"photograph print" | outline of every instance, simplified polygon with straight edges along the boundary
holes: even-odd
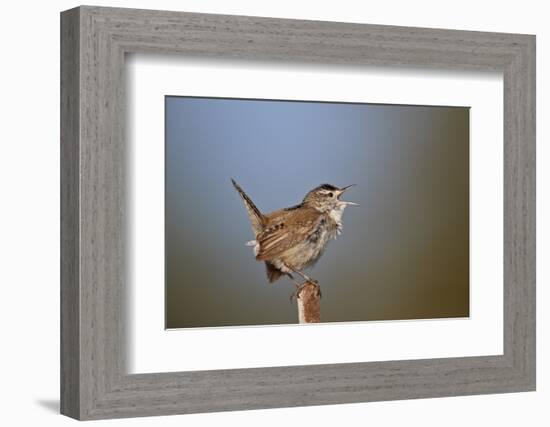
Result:
[[[165,96],[165,329],[297,324],[307,322],[355,322],[453,318],[469,317],[469,107],[461,106],[400,105],[292,100]],[[315,314],[308,321],[308,311],[313,306]]]

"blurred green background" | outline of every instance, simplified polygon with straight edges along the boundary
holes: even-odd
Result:
[[[308,273],[320,282],[322,289],[321,311],[324,322],[469,317],[469,109],[465,107],[446,107],[198,98],[167,96],[166,101],[166,285],[166,328],[176,328],[297,323],[296,304],[288,301],[295,287],[285,278],[269,285],[263,263],[255,261],[252,249],[244,243],[254,238],[243,203],[231,185],[229,177],[234,177],[262,211],[267,212],[298,203],[311,188],[326,182],[339,186],[355,183],[344,198],[361,204],[360,208],[348,208],[344,215],[344,230],[337,240],[330,242],[324,256]]]

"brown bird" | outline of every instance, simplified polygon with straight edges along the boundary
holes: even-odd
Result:
[[[354,184],[339,188],[330,184],[323,184],[309,191],[300,204],[263,215],[250,198],[232,178],[233,185],[243,200],[256,238],[246,244],[254,247],[254,251],[257,261],[265,261],[267,276],[270,282],[274,282],[282,276],[287,275],[293,280],[292,272],[298,274],[307,282],[318,283],[303,273],[303,269],[312,265],[320,258],[329,240],[337,237],[342,230],[342,217],[344,210],[347,206],[358,206],[356,203],[340,200],[340,196]]]

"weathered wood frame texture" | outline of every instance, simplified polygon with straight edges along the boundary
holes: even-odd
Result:
[[[189,413],[493,393],[535,390],[535,36],[525,35],[262,18],[82,6],[61,13],[61,413],[79,419],[93,419]],[[205,57],[255,59],[329,64],[410,66],[457,70],[487,70],[504,72],[504,354],[493,356],[188,372],[127,375],[125,368],[125,287],[126,283],[125,170],[125,96],[124,67],[125,53],[163,53]]]

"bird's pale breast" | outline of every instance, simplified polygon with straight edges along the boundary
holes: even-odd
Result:
[[[284,264],[289,264],[300,270],[304,268],[312,265],[320,258],[324,251],[329,240],[337,236],[338,227],[334,220],[328,215],[325,214],[315,229],[309,234],[307,238],[287,250],[274,260],[274,264],[280,268],[279,265],[284,268]]]

